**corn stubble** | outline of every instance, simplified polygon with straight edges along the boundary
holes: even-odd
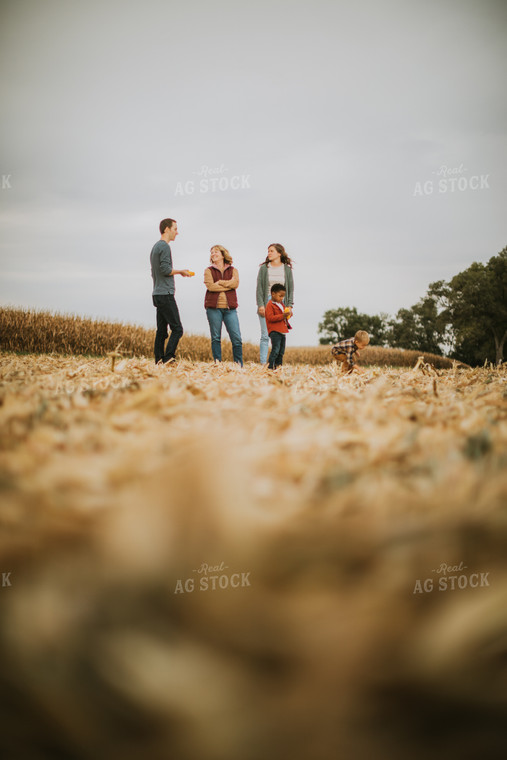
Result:
[[[0,588],[0,748],[4,757],[163,760],[279,760],[504,758],[507,751],[507,567],[507,390],[505,369],[435,369],[422,358],[412,369],[368,368],[363,375],[342,376],[334,365],[293,365],[271,374],[251,362],[242,370],[233,365],[181,360],[170,369],[141,358],[96,359],[4,353],[0,357],[0,573],[10,573],[10,587]],[[413,593],[417,579],[437,578],[435,571],[443,562],[488,574],[489,585],[450,592]],[[195,577],[203,562],[250,575],[245,587],[175,593],[178,582]]]

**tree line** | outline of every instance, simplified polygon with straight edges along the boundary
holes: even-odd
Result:
[[[488,361],[500,364],[503,360],[504,347],[507,336],[507,247],[485,264],[475,262],[447,282],[443,280],[430,284],[426,294],[413,307],[400,309],[394,318],[385,313],[371,315],[359,313],[356,308],[345,307],[326,311],[318,327],[320,345],[332,344],[354,335],[358,329],[367,330],[370,334],[371,344],[386,347],[416,350],[447,356],[474,366]]]

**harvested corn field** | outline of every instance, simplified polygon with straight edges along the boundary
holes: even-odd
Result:
[[[422,360],[412,369],[370,368],[361,375],[341,375],[335,366],[287,366],[271,375],[257,364],[237,365],[182,361],[160,368],[147,359],[92,359],[2,354],[0,361],[0,571],[8,582],[0,590],[1,756],[34,759],[51,757],[204,760],[304,760],[504,757],[507,750],[505,723],[507,716],[507,376],[504,368],[435,370]]]
[[[95,320],[74,315],[65,315],[42,311],[0,307],[0,350],[27,353],[72,355],[103,356],[116,352],[127,358],[140,357],[152,359],[155,330],[123,323]],[[361,363],[368,365],[413,367],[419,355],[417,351],[369,346],[361,352]],[[331,346],[296,347],[288,345],[284,359],[285,364],[299,364],[320,365],[332,363]],[[178,346],[179,357],[191,361],[212,361],[210,337],[201,335],[184,334]],[[259,345],[243,342],[243,360],[254,362],[259,360]],[[451,368],[454,362],[446,357],[425,353],[424,358],[438,368]],[[223,357],[225,361],[232,361],[232,347],[229,339],[223,341]]]

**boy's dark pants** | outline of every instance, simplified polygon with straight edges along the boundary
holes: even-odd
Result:
[[[157,329],[154,346],[155,362],[162,361],[165,363],[170,359],[174,358],[178,343],[183,334],[183,328],[181,324],[178,308],[175,300],[174,295],[152,295],[153,303],[156,308],[157,322]],[[167,329],[169,325],[171,332],[164,354],[164,345],[168,333]]]
[[[268,361],[268,368],[273,369],[282,365],[286,342],[286,334],[275,331],[272,331],[268,334],[271,341],[271,349]]]

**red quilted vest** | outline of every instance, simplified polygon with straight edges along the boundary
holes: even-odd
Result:
[[[222,273],[216,266],[212,265],[208,268],[211,272],[214,282],[221,280],[228,280],[232,279],[233,273],[233,266],[228,264]],[[205,295],[204,308],[217,308],[219,292],[214,292],[207,290]],[[225,293],[229,309],[233,309],[238,307],[238,303],[237,299],[236,290],[230,290],[228,291],[224,291]]]

